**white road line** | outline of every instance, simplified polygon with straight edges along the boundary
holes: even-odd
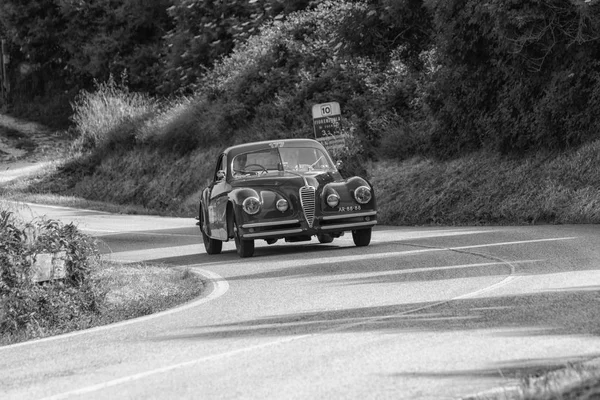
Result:
[[[553,241],[558,241],[573,240],[578,238],[576,237],[564,237],[560,238],[556,238],[538,239],[521,241],[507,242],[494,243],[486,244],[475,245],[455,247],[449,249],[455,250],[459,250],[477,248],[489,247],[500,246],[513,245],[535,243]]]
[[[193,244],[194,245],[174,246],[159,248],[146,249],[126,251],[105,254],[102,258],[117,262],[133,262],[146,261],[154,259],[163,259],[173,257],[179,257],[199,254],[199,245]]]
[[[194,301],[164,311],[107,325],[100,326],[84,330],[76,331],[60,335],[53,336],[31,341],[18,343],[0,347],[0,351],[19,347],[23,347],[56,340],[112,329],[132,324],[143,322],[160,317],[181,312],[200,305],[214,300],[225,294],[229,289],[229,283],[219,275],[214,272],[191,266],[189,268],[194,272],[199,274],[206,278],[213,286],[213,290],[206,296]]]
[[[503,261],[496,261],[498,262],[480,263],[472,264],[452,265],[436,267],[430,267],[414,268],[402,269],[386,272],[379,273],[375,274],[367,272],[361,273],[359,272],[354,274],[364,274],[374,278],[379,277],[425,272],[432,272],[448,270],[463,269],[473,268],[507,264]],[[539,259],[535,260],[526,260],[514,261],[513,264],[518,264],[533,263],[545,261],[546,260]]]
[[[109,212],[95,210],[77,208],[66,206],[51,205],[32,203],[28,202],[24,202],[9,200],[5,201],[19,205],[25,205],[29,207],[40,207],[59,210],[67,210],[75,212],[87,212],[101,214],[112,214]]]
[[[200,235],[196,234],[179,234],[169,233],[155,232],[133,231],[125,231],[105,230],[99,229],[77,228],[81,231],[90,234],[95,234],[92,236],[98,237],[102,237],[110,235],[116,235],[131,234],[143,236],[155,236],[178,237],[191,237],[196,238]]]
[[[460,251],[481,248],[537,243],[540,242],[556,241],[573,240],[577,237],[564,237],[562,238],[536,239],[524,241],[505,242],[497,243],[487,243],[475,245],[450,247],[446,248],[430,246],[422,246],[417,244],[406,242],[401,243],[407,246],[418,247],[423,247],[415,250],[409,250],[385,252],[372,254],[363,253],[354,255],[342,256],[337,256],[334,258],[306,258],[290,260],[287,265],[291,267],[301,265],[313,265],[330,264],[334,262],[345,263],[343,262],[360,261],[367,262],[374,259],[382,259],[408,255],[412,255],[424,253],[451,251]],[[281,260],[260,260],[260,264],[267,267],[280,264]]]

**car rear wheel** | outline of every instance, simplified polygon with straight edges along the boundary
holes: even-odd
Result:
[[[240,237],[237,222],[234,220],[233,226],[234,230],[234,238],[237,252],[240,257],[244,258],[253,256],[254,250],[254,240],[245,240]]]
[[[212,255],[216,254],[220,254],[222,249],[222,241],[215,239],[210,238],[203,230],[203,225],[202,212],[201,210],[200,217],[200,223],[199,225],[202,236],[205,249],[207,254]]]
[[[360,229],[352,231],[352,235],[354,243],[357,247],[367,246],[370,244],[371,238],[371,234],[372,230],[371,228],[368,228],[364,229]]]
[[[332,243],[334,238],[333,237],[332,235],[328,234],[318,234],[317,237],[318,241],[323,244]]]

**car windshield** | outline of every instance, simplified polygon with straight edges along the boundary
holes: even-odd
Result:
[[[280,147],[275,148],[240,154],[234,157],[232,161],[232,174],[234,178],[238,178],[269,173],[271,172],[288,171],[306,172],[313,171],[325,171],[336,170],[329,156],[320,149],[311,147]]]

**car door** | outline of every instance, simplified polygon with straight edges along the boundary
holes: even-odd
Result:
[[[210,237],[226,241],[228,238],[226,222],[226,212],[228,199],[228,195],[231,190],[231,186],[226,179],[226,175],[227,155],[222,153],[218,160],[213,177],[213,181],[209,187],[208,216],[208,220],[210,233]]]

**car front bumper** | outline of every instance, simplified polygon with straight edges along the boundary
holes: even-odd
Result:
[[[364,229],[372,227],[377,224],[377,211],[363,211],[365,212],[328,215],[317,217],[311,228],[306,220],[298,219],[291,219],[283,220],[245,223],[240,226],[240,236],[244,239],[269,239],[308,235],[312,236],[317,234],[350,231],[358,229]]]

